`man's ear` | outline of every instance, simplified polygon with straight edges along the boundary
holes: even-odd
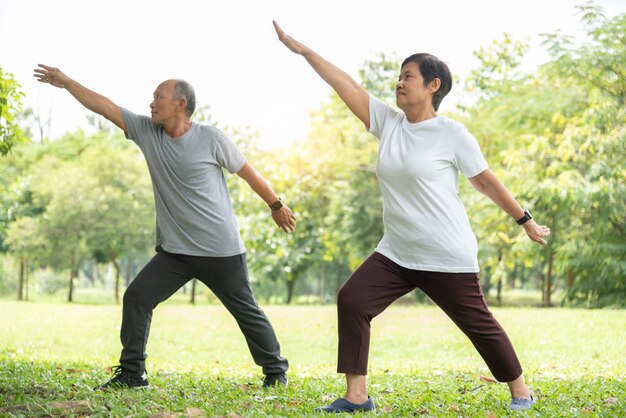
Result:
[[[186,111],[187,102],[186,98],[183,97],[179,102],[179,106],[181,107],[183,111]]]

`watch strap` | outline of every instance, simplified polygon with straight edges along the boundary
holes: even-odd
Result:
[[[518,225],[522,225],[526,223],[528,221],[532,219],[532,217],[529,211],[525,209],[524,212],[524,216],[516,220],[516,221]]]

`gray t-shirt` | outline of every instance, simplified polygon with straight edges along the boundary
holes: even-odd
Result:
[[[213,127],[192,123],[191,128],[176,140],[168,136],[161,127],[152,123],[151,118],[122,109],[127,138],[134,141],[143,153],[149,169],[153,185],[156,213],[156,244],[168,252],[195,256],[226,257],[244,253],[245,249],[239,230],[222,169],[223,166],[232,173],[238,172],[246,162],[245,157],[221,131]]]

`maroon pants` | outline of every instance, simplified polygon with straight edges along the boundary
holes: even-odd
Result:
[[[521,375],[522,369],[511,343],[506,334],[489,310],[480,286],[477,273],[449,273],[420,271],[404,268],[379,253],[373,253],[351,276],[341,289],[337,300],[339,341],[337,373],[367,375],[371,320],[386,309],[395,300],[416,288],[420,289],[438,305],[469,338],[497,380],[507,382],[514,380]]]

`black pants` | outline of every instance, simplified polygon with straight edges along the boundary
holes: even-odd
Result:
[[[495,378],[502,382],[513,381],[521,375],[522,370],[516,354],[508,337],[487,307],[477,273],[446,273],[419,271],[404,268],[379,253],[374,253],[355,271],[339,292],[337,305],[339,342],[338,355],[338,373],[366,375],[367,371],[370,337],[370,323],[373,318],[384,311],[393,301],[416,288],[420,288],[427,295],[444,311],[471,341],[490,369]]]
[[[205,284],[214,293],[236,320],[244,335],[255,363],[263,368],[263,374],[285,372],[288,368],[288,361],[280,355],[280,347],[273,329],[268,319],[257,304],[252,293],[247,273],[245,254],[228,257],[202,257],[171,254],[157,247],[157,253],[131,283],[124,294],[123,303],[123,316],[120,336],[123,347],[120,360],[121,367],[141,373],[145,370],[146,349],[151,323],[153,309],[160,303],[166,300],[192,278],[196,278]]]

